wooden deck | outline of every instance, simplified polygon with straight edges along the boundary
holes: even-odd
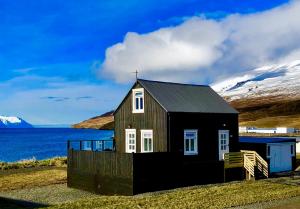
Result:
[[[245,168],[246,172],[246,179],[250,180],[250,179],[254,178],[255,180],[255,168],[257,168],[259,172],[261,172],[263,176],[267,177],[267,179],[269,174],[268,171],[268,164],[257,152],[248,150],[241,150],[241,152],[234,152],[226,153],[224,156],[224,169],[237,168]]]

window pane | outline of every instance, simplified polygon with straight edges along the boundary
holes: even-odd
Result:
[[[149,139],[149,151],[152,151],[152,139]]]
[[[140,98],[140,109],[143,109],[143,98]]]
[[[292,144],[291,146],[291,152],[292,156],[294,152],[294,148]]]
[[[144,138],[144,151],[148,151],[148,139],[146,138]]]
[[[143,93],[142,95],[142,92],[136,92],[135,95],[137,97],[142,97]]]
[[[191,132],[187,132],[186,135],[186,137],[193,137],[194,138],[195,137],[195,133]]]
[[[187,138],[185,141],[185,145],[186,151],[189,151],[189,140]]]
[[[140,99],[136,98],[136,103],[135,101],[136,107],[137,111],[139,108],[139,100]]]
[[[267,155],[270,156],[270,146],[267,146]]]
[[[191,146],[191,150],[189,151],[194,151],[194,139],[192,139],[190,140]]]

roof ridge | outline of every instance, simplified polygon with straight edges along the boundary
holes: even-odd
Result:
[[[180,85],[193,86],[206,87],[210,87],[209,85],[193,84],[182,83],[172,82],[161,81],[151,80],[141,79],[137,79],[137,81],[143,81],[157,83],[162,83],[169,84]]]

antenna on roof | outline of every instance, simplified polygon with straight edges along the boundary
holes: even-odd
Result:
[[[138,71],[137,70],[135,72],[131,72],[136,74],[136,82],[138,78]]]

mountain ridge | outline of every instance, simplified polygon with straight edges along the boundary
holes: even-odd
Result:
[[[246,72],[242,75],[237,75],[216,83],[212,84],[212,88],[240,112],[239,121],[241,125],[263,127],[286,126],[300,128],[300,60],[295,60],[294,62],[276,65],[271,65],[258,68]]]
[[[0,128],[33,128],[33,126],[32,125],[21,118],[13,116],[1,116],[0,114]]]

